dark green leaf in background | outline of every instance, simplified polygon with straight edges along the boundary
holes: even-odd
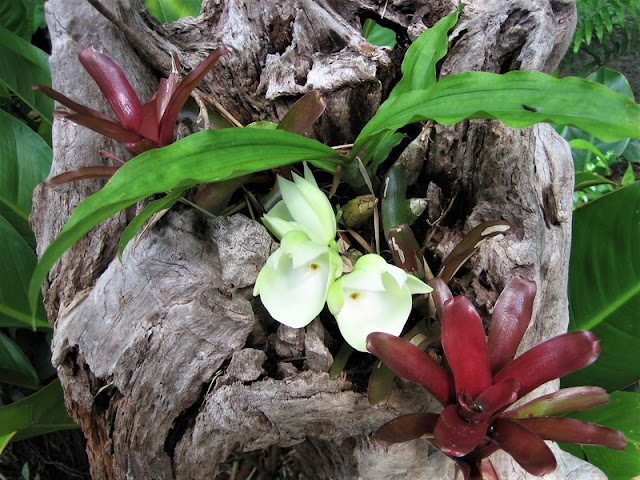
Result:
[[[387,46],[393,48],[396,44],[396,35],[393,30],[382,26],[370,18],[365,20],[362,31],[363,35],[367,41],[373,45],[380,46]]]
[[[39,380],[38,375],[28,359],[19,346],[14,343],[10,338],[0,332],[0,383],[5,383],[35,390],[39,387]]]
[[[102,189],[84,200],[77,208],[59,235],[42,255],[33,275],[30,290],[30,303],[35,307],[40,287],[50,269],[58,258],[74,243],[92,228],[110,216],[153,194],[186,189],[199,184],[228,180],[248,174],[302,161],[308,161],[317,167],[332,172],[344,160],[335,150],[317,141],[281,130],[271,130],[252,128],[233,128],[198,132],[166,147],[148,151],[125,163]]]
[[[36,393],[24,399],[0,408],[0,438],[13,432],[17,432],[11,440],[16,441],[58,430],[79,428],[69,416],[64,405],[63,394],[59,380],[55,380]]]
[[[145,0],[145,4],[149,12],[162,23],[169,23],[179,19],[190,16],[195,17],[199,14],[201,7],[202,0]]]
[[[27,295],[29,283],[31,276],[36,264],[36,258],[31,248],[9,223],[2,217],[0,217],[0,237],[2,241],[2,248],[0,248],[0,291],[0,327],[15,327],[30,328],[32,324],[32,312]],[[37,328],[50,328],[40,301],[36,303],[38,305],[35,322]],[[36,292],[36,300],[41,296]]]
[[[613,392],[609,403],[599,407],[581,412],[572,413],[570,417],[609,427],[623,432],[627,439],[627,447],[623,452],[601,447],[585,445],[569,445],[561,444],[562,448],[581,458],[585,458],[604,472],[610,480],[630,480],[640,474],[640,405],[640,394],[633,392]]]
[[[613,391],[627,386],[640,379],[640,254],[640,183],[634,183],[598,198],[575,210],[573,220],[573,229],[569,279],[570,330],[591,330],[600,340],[601,354],[595,363],[562,379],[563,386],[594,385]]]
[[[50,147],[44,142],[40,136],[24,124],[0,109],[0,213],[20,234],[31,246],[35,246],[35,240],[29,224],[33,190],[37,184],[43,181],[49,173],[52,159],[52,152]]]
[[[39,91],[33,91],[32,85],[37,84],[50,85],[51,81],[47,54],[11,32],[0,26],[0,77],[0,86],[13,92],[24,102],[41,116],[43,122],[50,125],[52,120],[54,101]]]
[[[574,190],[578,191],[591,186],[606,184],[610,185],[614,185],[616,183],[595,173],[589,172],[578,172],[575,176],[575,185]]]

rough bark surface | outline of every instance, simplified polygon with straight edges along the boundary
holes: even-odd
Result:
[[[47,310],[55,325],[53,361],[63,384],[68,408],[86,434],[93,478],[214,478],[218,466],[234,449],[249,450],[272,446],[295,446],[303,476],[309,478],[454,479],[455,464],[420,440],[382,450],[369,443],[368,436],[382,423],[401,413],[437,410],[432,399],[413,385],[400,382],[387,407],[370,408],[362,380],[347,374],[333,381],[327,374],[335,347],[318,319],[300,332],[277,326],[250,293],[258,272],[275,246],[263,226],[241,215],[213,220],[181,207],[169,213],[135,248],[128,247],[121,262],[113,258],[119,235],[128,217],[123,213],[102,224],[69,251],[52,271],[44,291]],[[330,144],[351,142],[398,76],[401,53],[371,46],[361,36],[358,21],[382,14],[410,39],[454,8],[456,2],[404,0],[204,2],[201,16],[161,27],[143,11],[142,0],[110,0],[103,3],[146,41],[128,40],[83,0],[49,0],[47,13],[53,41],[52,70],[55,88],[106,112],[100,93],[75,59],[78,51],[88,45],[98,46],[117,58],[143,98],[148,98],[157,79],[154,72],[167,73],[169,51],[177,50],[186,69],[192,68],[213,48],[225,43],[231,50],[207,78],[201,92],[213,95],[241,122],[278,119],[298,96],[314,88],[322,91],[330,106],[312,134]],[[500,218],[514,222],[519,233],[485,246],[456,279],[452,287],[488,313],[502,287],[516,274],[524,274],[539,283],[534,322],[524,341],[526,347],[565,330],[568,321],[566,287],[570,233],[572,168],[569,149],[547,125],[514,132],[496,122],[474,121],[451,127],[426,128],[405,152],[403,160],[412,167],[413,188],[435,200],[429,209],[432,220],[452,201],[452,206],[429,245],[430,259],[436,264],[466,231],[482,221]],[[442,65],[442,74],[465,70],[505,71],[516,68],[552,71],[568,45],[575,20],[573,0],[487,0],[471,2],[451,36],[451,51]],[[52,190],[42,188],[35,194],[33,222],[41,251],[53,239],[79,201],[101,185],[77,182]],[[125,153],[103,137],[61,119],[54,127],[54,173],[98,162],[97,150],[104,147],[121,156]],[[545,478],[603,478],[596,469],[554,448],[560,461],[557,471]],[[530,478],[509,457],[497,454],[495,464],[506,479]]]

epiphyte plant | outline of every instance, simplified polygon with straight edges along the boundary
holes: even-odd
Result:
[[[546,340],[514,359],[516,350],[531,319],[536,288],[535,282],[516,276],[502,292],[495,305],[486,340],[481,318],[467,297],[452,297],[442,279],[432,279],[436,308],[441,314],[442,329],[441,342],[449,368],[443,367],[422,350],[406,340],[382,333],[371,333],[367,339],[367,348],[399,376],[423,386],[445,407],[441,413],[417,413],[400,416],[380,427],[373,437],[376,442],[386,445],[424,437],[445,454],[454,459],[467,479],[498,478],[488,456],[501,449],[507,452],[530,474],[541,476],[556,469],[556,459],[544,440],[599,445],[621,450],[627,445],[624,435],[616,430],[586,422],[554,416],[568,412],[584,410],[606,403],[610,398],[603,389],[596,387],[569,388],[536,398],[521,406],[509,409],[518,400],[544,383],[559,378],[594,362],[600,351],[599,342],[592,333],[584,331],[571,332]]]
[[[309,167],[304,164],[304,178],[294,173],[292,182],[281,177],[277,178],[283,198],[263,218],[264,225],[281,241],[281,245],[269,258],[258,276],[254,289],[254,295],[258,295],[273,318],[290,327],[298,328],[306,326],[320,313],[326,302],[335,317],[343,337],[355,350],[366,351],[365,341],[368,334],[374,331],[383,331],[395,335],[400,334],[411,312],[411,294],[427,293],[432,290],[427,284],[397,267],[389,264],[380,255],[368,254],[358,259],[352,271],[343,276],[342,263],[335,240],[336,232],[336,218],[329,200],[318,187]]]

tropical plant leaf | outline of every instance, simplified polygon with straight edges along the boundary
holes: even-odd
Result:
[[[0,437],[16,432],[11,440],[16,441],[54,431],[78,428],[68,414],[64,404],[63,394],[59,379],[54,381],[34,394],[24,399],[0,408]]]
[[[77,208],[59,235],[44,252],[34,272],[30,289],[30,299],[35,306],[40,287],[50,269],[58,258],[74,243],[92,228],[108,217],[153,194],[171,191],[180,191],[198,184],[229,180],[251,173],[302,161],[308,161],[318,167],[333,172],[337,164],[342,162],[342,157],[332,149],[315,140],[310,139],[281,130],[271,130],[234,128],[198,132],[166,147],[148,151],[125,163],[102,189],[84,200]]]
[[[36,313],[34,322],[32,325],[32,311],[27,296],[29,281],[36,264],[36,258],[31,248],[18,233],[4,218],[0,216],[0,239],[2,239],[2,248],[0,248],[0,292],[0,327],[19,327],[26,328],[34,326],[38,328],[51,328],[47,322],[40,298],[39,292],[36,292]]]
[[[601,343],[601,354],[595,363],[562,379],[563,386],[596,385],[612,391],[626,386],[640,379],[640,324],[637,313],[640,308],[640,257],[637,252],[640,241],[640,183],[637,182],[605,195],[578,208],[574,211],[569,281],[570,330],[591,330]]]
[[[0,67],[0,85],[16,94],[22,100],[41,116],[43,124],[51,125],[53,112],[53,101],[41,92],[32,90],[33,84],[51,85],[51,80],[47,54],[6,29],[0,26]]]
[[[579,191],[592,186],[605,184],[612,185],[617,185],[612,181],[595,173],[589,172],[577,172],[575,175],[575,182],[574,191]]]
[[[145,0],[145,5],[151,14],[162,23],[169,23],[188,16],[196,17],[200,12],[202,0]]]
[[[3,451],[9,443],[12,438],[15,434],[17,432],[12,432],[4,435],[0,435],[0,455],[1,455]]]
[[[34,132],[24,124],[0,109],[0,167],[0,215],[10,222],[30,246],[35,246],[35,240],[29,222],[32,200],[32,193],[35,186],[46,178],[50,169],[52,157],[51,149],[38,134]]]
[[[396,35],[394,31],[379,24],[372,19],[368,18],[363,24],[362,33],[366,40],[373,45],[380,46],[387,46],[391,48],[395,47],[396,43]]]
[[[613,392],[611,396],[610,403],[585,411],[573,413],[569,416],[577,419],[609,427],[623,432],[627,439],[627,448],[623,451],[619,451],[587,445],[569,445],[561,444],[562,448],[579,457],[584,458],[599,468],[612,480],[630,480],[640,474],[640,394],[633,392]]]
[[[35,390],[39,387],[39,380],[38,375],[29,360],[19,346],[14,343],[10,338],[0,332],[0,383],[5,383]]]
[[[559,124],[575,126],[605,141],[612,141],[627,138],[640,138],[640,106],[626,97],[599,84],[575,77],[555,78],[540,72],[530,71],[513,71],[505,74],[498,74],[483,72],[468,72],[453,74],[445,77],[427,89],[407,92],[399,95],[395,101],[383,105],[363,129],[356,140],[353,151],[357,153],[368,139],[386,130],[394,130],[418,121],[433,120],[441,124],[453,124],[465,119],[498,119],[511,128],[521,128],[542,122],[553,122]]]

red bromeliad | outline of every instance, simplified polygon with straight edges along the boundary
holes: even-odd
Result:
[[[599,445],[621,450],[625,448],[626,440],[623,434],[615,430],[586,422],[552,416],[563,413],[588,409],[606,403],[609,397],[603,389],[596,387],[581,387],[569,388],[537,398],[519,407],[507,410],[514,402],[544,383],[559,378],[594,362],[600,352],[599,343],[592,333],[584,331],[566,333],[541,343],[514,359],[517,348],[531,319],[536,287],[534,282],[516,276],[506,287],[496,302],[487,340],[480,316],[466,297],[452,297],[444,282],[437,278],[432,281],[434,299],[442,320],[442,345],[450,370],[445,369],[422,350],[406,340],[378,332],[369,334],[366,347],[398,375],[421,385],[433,394],[445,408],[440,414],[418,413],[401,416],[383,425],[373,436],[380,444],[390,444],[426,437],[435,446],[457,462],[466,479],[498,478],[495,470],[487,457],[499,449],[505,450],[529,473],[540,476],[552,472],[556,467],[556,459],[544,440]]]
[[[176,54],[172,54],[172,71],[168,78],[160,80],[158,90],[147,103],[142,103],[120,67],[109,55],[88,47],[81,51],[78,56],[81,63],[97,84],[115,115],[117,120],[76,102],[50,87],[35,84],[34,88],[42,91],[47,95],[72,111],[57,110],[56,114],[120,142],[135,156],[147,150],[168,145],[175,140],[175,129],[178,116],[188,97],[227,49],[223,47],[217,48],[201,63],[180,81],[180,64]],[[84,178],[111,177],[119,167],[87,167],[65,173],[49,181],[54,184]]]

